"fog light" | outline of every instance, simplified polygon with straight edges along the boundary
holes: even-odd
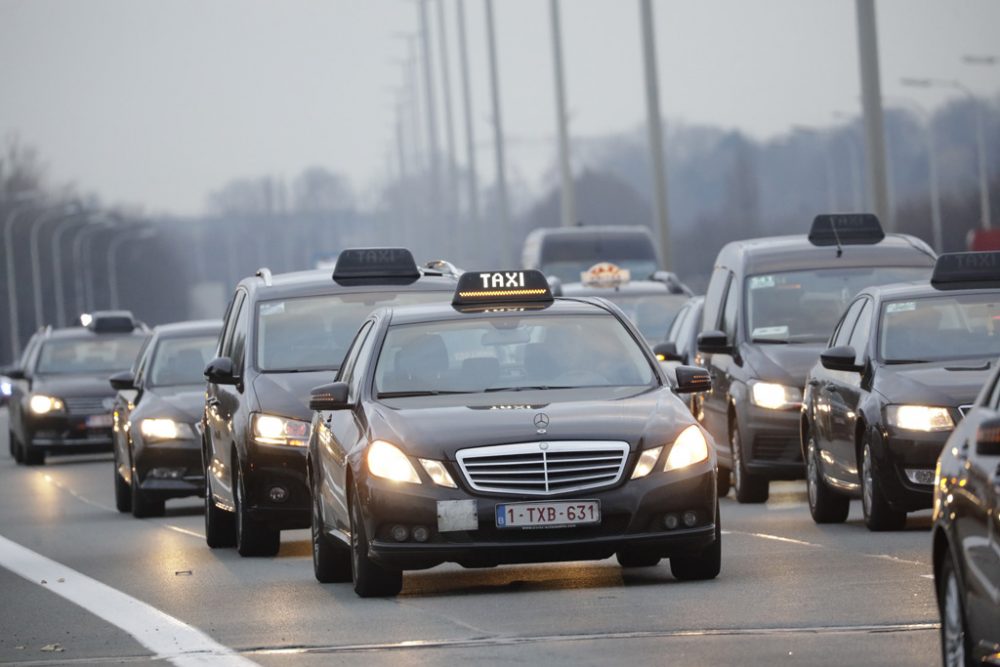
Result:
[[[935,473],[934,469],[906,469],[905,473],[910,482],[916,484],[931,485],[934,483]]]
[[[409,535],[409,531],[407,527],[402,525],[394,525],[391,530],[391,537],[398,542],[402,542],[406,541]]]
[[[274,486],[269,489],[268,494],[269,499],[273,502],[280,503],[285,502],[288,498],[288,493],[287,489],[281,486]]]
[[[414,540],[421,543],[426,542],[429,538],[430,533],[427,527],[421,526],[417,526],[413,528],[412,533]]]
[[[691,511],[688,511],[683,514],[683,521],[686,527],[693,527],[697,522],[697,516],[695,512]]]
[[[667,514],[664,518],[664,526],[669,530],[675,529],[679,525],[679,521],[678,517],[674,514]]]

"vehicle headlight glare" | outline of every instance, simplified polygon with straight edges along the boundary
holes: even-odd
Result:
[[[887,408],[887,420],[889,424],[901,429],[927,432],[951,430],[955,425],[950,412],[947,408],[915,405],[894,405]]]
[[[754,405],[768,409],[778,410],[799,407],[802,400],[802,393],[800,389],[775,383],[763,382],[754,382],[751,387],[751,400]]]
[[[305,421],[289,419],[273,415],[255,414],[253,421],[253,431],[255,441],[262,444],[296,446],[306,446],[309,439],[311,424]]]
[[[35,394],[30,398],[29,407],[32,412],[38,415],[42,415],[54,412],[61,412],[63,409],[63,403],[60,399],[40,394]]]
[[[443,463],[439,461],[420,458],[418,459],[425,471],[430,477],[434,483],[440,486],[451,488],[456,488],[456,484]]]
[[[369,447],[366,458],[369,472],[374,476],[398,482],[421,484],[420,479],[416,471],[406,455],[398,447],[383,441],[376,441]]]
[[[709,455],[708,444],[700,428],[695,425],[690,425],[678,436],[670,450],[663,471],[667,471],[684,468],[707,459]]]
[[[150,441],[192,439],[193,434],[189,425],[182,422],[177,422],[171,419],[163,418],[151,418],[140,421],[140,431],[143,437]]]
[[[637,479],[647,476],[653,469],[661,454],[663,447],[661,446],[655,448],[644,450],[641,454],[634,470],[630,479]]]

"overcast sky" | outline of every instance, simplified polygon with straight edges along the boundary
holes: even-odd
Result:
[[[394,134],[394,105],[403,77],[408,35],[418,28],[418,3],[403,0],[0,0],[0,135],[16,135],[43,153],[53,183],[74,182],[81,191],[95,191],[107,202],[139,204],[151,212],[197,213],[203,210],[206,194],[234,177],[272,174],[289,178],[315,164],[346,174],[361,194],[373,192],[386,175]],[[831,125],[835,112],[858,112],[859,91],[854,0],[655,0],[662,107],[669,121],[737,128],[763,139],[788,131],[791,125]],[[978,93],[994,96],[1000,88],[1000,68],[962,65],[962,54],[1000,54],[1000,3],[996,0],[877,0],[883,94],[890,100],[902,94],[930,108],[955,93],[900,88],[899,77],[913,75],[960,79]],[[572,136],[588,137],[636,128],[645,119],[637,0],[562,0],[563,36]],[[514,177],[537,189],[554,160],[554,106],[548,1],[542,0],[495,0],[503,116]],[[492,179],[491,123],[483,0],[465,0],[479,171],[485,182]],[[456,124],[460,119],[454,0],[430,0],[433,20],[437,1],[445,2]],[[439,51],[435,48],[435,80],[440,85]]]

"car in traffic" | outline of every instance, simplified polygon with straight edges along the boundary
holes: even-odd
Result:
[[[330,379],[339,367],[358,327],[372,310],[387,305],[449,300],[457,278],[452,268],[418,268],[409,250],[394,248],[343,249],[333,271],[318,270],[273,275],[264,268],[238,284],[227,310],[216,356],[205,368],[207,384],[204,414],[203,453],[206,481],[206,542],[211,548],[235,546],[240,556],[268,556],[278,553],[281,530],[309,527],[310,496],[305,476],[306,451],[310,430],[309,390]]]
[[[334,382],[314,389],[309,403],[315,409],[309,446],[314,574],[320,582],[351,581],[358,596],[391,596],[401,591],[403,570],[428,568],[447,561],[475,568],[514,563],[616,558],[623,567],[653,566],[668,557],[672,574],[680,580],[712,579],[721,571],[721,530],[716,493],[716,461],[711,440],[677,395],[707,387],[705,370],[681,367],[670,379],[630,321],[616,308],[601,299],[553,297],[541,272],[516,271],[463,273],[451,304],[389,307],[373,312],[361,327]]]
[[[105,311],[89,314],[86,326],[53,329],[48,327],[36,333],[30,341],[21,364],[6,373],[14,380],[8,407],[11,448],[16,462],[27,465],[43,465],[48,454],[78,454],[110,451],[112,447],[112,409],[115,394],[108,385],[108,376],[131,367],[148,338],[148,329],[127,311]]]
[[[929,278],[936,256],[922,240],[903,234],[885,235],[876,217],[869,214],[817,215],[808,234],[730,242],[720,250],[706,293],[696,363],[710,370],[712,389],[696,399],[696,411],[719,447],[720,477],[731,471],[736,498],[740,503],[763,503],[769,498],[769,480],[800,479],[805,473],[800,444],[800,410],[805,379],[844,310],[858,292],[871,285]]]
[[[522,249],[522,268],[538,270],[550,278],[554,277],[565,284],[575,282],[600,258],[629,271],[635,276],[650,276],[662,268],[656,245],[648,228],[640,226],[601,226],[582,225],[574,227],[542,228],[533,230],[526,236]]]
[[[943,665],[1000,665],[1000,364],[994,364],[992,373],[966,415],[949,436],[936,464],[933,488],[933,568],[941,625],[940,631]],[[1000,270],[1000,260],[994,251],[992,259],[994,274]]]
[[[121,512],[130,512],[137,518],[164,515],[165,500],[204,494],[204,469],[202,464],[201,425],[205,399],[204,368],[213,357],[221,328],[221,321],[193,321],[156,326],[134,369],[110,376],[110,384],[117,392],[112,412],[114,489],[116,508]]]
[[[634,280],[630,271],[610,262],[599,262],[580,275],[579,281],[567,283],[549,278],[553,295],[570,297],[593,296],[605,298],[618,306],[636,326],[645,339],[651,346],[663,341],[675,317],[691,295],[691,291],[672,272],[656,271],[646,279]]]
[[[813,519],[819,523],[843,522],[848,516],[850,498],[861,497],[865,524],[870,530],[896,530],[905,526],[907,513],[931,507],[935,464],[950,432],[968,411],[1000,353],[1000,276],[988,263],[978,276],[975,269],[961,268],[979,260],[972,252],[940,255],[930,280],[865,288],[850,303],[806,381],[801,416],[801,448],[806,465],[809,506]]]

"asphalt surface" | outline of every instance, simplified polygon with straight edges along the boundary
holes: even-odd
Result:
[[[20,664],[110,664],[128,662],[187,665],[246,661],[264,665],[528,664],[815,665],[932,665],[940,663],[936,611],[930,565],[929,512],[911,515],[906,531],[877,534],[866,531],[856,502],[846,525],[817,526],[810,520],[802,483],[773,484],[771,501],[763,506],[741,506],[730,498],[722,500],[723,562],[721,577],[711,582],[675,582],[665,561],[655,568],[624,570],[613,560],[467,570],[453,564],[404,575],[403,593],[396,599],[361,600],[347,584],[319,585],[312,576],[308,530],[283,533],[280,555],[269,559],[242,559],[232,550],[209,550],[204,542],[200,499],[169,501],[165,518],[138,520],[114,511],[111,457],[52,458],[43,468],[18,467],[7,455],[5,414],[0,410],[0,539],[0,619],[0,662]],[[44,559],[24,558],[27,577],[4,566],[20,545],[66,569],[31,570]],[[175,651],[152,651],[149,641],[178,632]],[[199,648],[189,634],[203,635],[220,650]],[[137,613],[114,596],[135,598]]]

